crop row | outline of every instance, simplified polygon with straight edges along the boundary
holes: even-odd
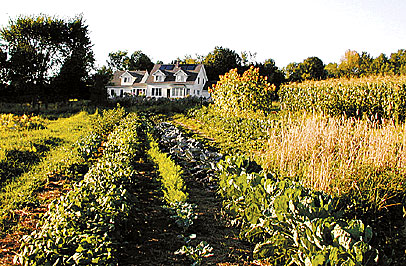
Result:
[[[390,118],[403,121],[406,117],[406,76],[394,76],[390,77],[374,76],[375,77],[344,79],[334,79],[319,81],[308,81],[300,83],[292,83],[282,86],[279,92],[282,108],[293,111],[302,110],[324,112],[333,115],[344,115],[361,117],[365,116],[369,117]]]
[[[102,155],[80,182],[74,184],[72,190],[65,195],[51,203],[49,210],[45,215],[39,228],[29,235],[24,237],[20,253],[14,259],[23,265],[85,265],[108,265],[114,263],[114,253],[125,232],[123,228],[130,210],[135,207],[135,199],[128,191],[128,187],[133,183],[132,176],[133,172],[132,161],[140,144],[136,133],[141,124],[140,120],[134,115],[128,115],[126,119],[109,135]]]
[[[217,154],[203,150],[195,144],[201,144],[193,139],[187,138],[174,126],[169,123],[160,123],[154,129],[155,136],[159,139],[159,144],[151,135],[149,136],[150,148],[148,154],[157,166],[160,175],[159,180],[161,181],[165,200],[169,205],[167,208],[170,212],[178,225],[182,228],[184,233],[192,225],[194,220],[198,218],[196,211],[197,206],[187,202],[189,195],[185,192],[186,188],[184,184],[182,168],[170,157],[173,155],[175,159],[186,159],[194,162],[198,161],[203,163],[198,164],[195,168],[201,171],[210,169],[209,158]],[[197,234],[182,237],[186,244],[174,253],[178,255],[186,255],[189,259],[193,261],[193,265],[200,265],[205,258],[213,255],[212,251],[213,249],[206,241],[202,241],[195,245],[191,242],[196,242]],[[169,149],[169,154],[161,150],[160,145],[164,151]]]
[[[218,163],[218,156],[204,156],[205,150],[193,141],[183,140],[179,134],[175,139],[168,133],[163,140],[173,154],[187,161],[194,162],[198,165],[211,165],[216,172],[220,193],[224,200],[224,205],[233,217],[232,223],[241,227],[241,237],[255,244],[254,255],[259,258],[268,260],[270,264],[286,265],[373,265],[378,258],[378,252],[368,244],[373,236],[371,227],[365,225],[359,220],[346,220],[343,216],[343,212],[338,206],[338,201],[330,196],[305,188],[301,185],[289,180],[279,180],[270,174],[266,174],[259,165],[240,156],[228,156]]]
[[[125,113],[123,107],[110,110],[104,111],[102,115],[98,115],[92,116],[92,124],[97,125],[98,130],[94,130],[80,129],[83,124],[89,123],[89,116],[82,112],[54,126],[49,126],[52,132],[58,131],[61,136],[65,141],[65,137],[70,140],[59,147],[51,150],[43,156],[41,161],[26,172],[19,176],[14,176],[10,179],[8,184],[3,187],[0,193],[0,225],[3,232],[6,232],[19,222],[18,210],[27,206],[36,206],[40,203],[36,196],[37,192],[43,188],[46,183],[51,180],[67,179],[78,180],[83,178],[94,158],[100,155],[102,142],[106,140],[107,136],[107,132],[111,132],[118,122],[124,117]],[[22,160],[21,153],[26,154],[22,151],[17,153],[18,157],[14,159],[18,162]],[[15,162],[5,161],[4,164],[22,167]],[[35,154],[40,152],[44,154],[43,148],[35,150]],[[17,169],[13,169],[14,172],[23,170]],[[71,143],[73,139],[75,143]],[[33,166],[31,162],[29,166]]]
[[[314,192],[289,179],[279,180],[271,174],[260,171],[260,167],[254,162],[248,160],[241,156],[227,156],[218,166],[220,192],[224,199],[224,206],[234,217],[234,223],[240,225],[242,237],[255,244],[254,255],[259,258],[265,258],[272,264],[281,265],[375,265],[378,259],[378,252],[368,244],[373,236],[372,229],[359,220],[345,220],[342,216],[343,212],[339,210],[337,200],[320,192]]]

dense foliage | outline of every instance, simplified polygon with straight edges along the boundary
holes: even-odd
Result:
[[[129,115],[113,133],[109,135],[108,140],[105,144],[103,155],[78,184],[74,185],[73,190],[66,195],[55,201],[49,206],[49,210],[45,216],[41,228],[24,238],[20,253],[15,259],[24,265],[61,264],[79,264],[96,265],[113,263],[112,253],[115,249],[115,243],[123,238],[125,232],[121,230],[130,211],[135,206],[135,202],[128,190],[127,186],[132,183],[132,161],[140,144],[136,132],[141,123],[136,115]]]
[[[269,174],[259,172],[260,168],[254,163],[246,160],[242,157],[228,157],[218,164],[220,193],[225,199],[225,207],[235,216],[234,221],[241,225],[241,235],[255,244],[254,255],[265,258],[274,265],[375,265],[378,258],[377,253],[368,243],[373,235],[372,230],[369,226],[365,226],[360,220],[342,220],[342,213],[336,208],[337,203],[333,198],[319,192],[314,192],[290,180],[279,180]]]
[[[216,107],[222,113],[227,116],[239,116],[244,117],[252,115],[252,113],[263,112],[267,112],[271,109],[273,94],[275,90],[275,86],[268,83],[266,79],[259,75],[259,69],[252,67],[241,75],[237,73],[237,69],[231,70],[223,76],[221,76],[219,81],[211,88],[212,98]]]
[[[154,65],[148,56],[139,50],[135,52],[129,56],[127,51],[122,51],[118,51],[109,53],[109,58],[107,62],[107,66],[114,71],[117,70],[144,70],[151,71]]]
[[[86,81],[94,61],[91,42],[88,33],[88,29],[81,16],[65,20],[54,17],[40,15],[38,16],[21,16],[16,19],[9,21],[9,25],[0,30],[0,35],[4,44],[1,59],[2,63],[1,70],[1,80],[3,84],[0,88],[3,99],[15,102],[35,102],[39,101],[48,102],[73,98],[84,98],[88,97]]]
[[[292,111],[302,110],[311,111],[324,112],[333,115],[343,115],[361,117],[392,118],[396,120],[404,120],[406,115],[406,76],[389,76],[385,77],[379,76],[373,76],[366,78],[338,79],[333,79],[322,81],[309,81],[301,83],[292,83],[284,85],[281,89],[279,93],[282,108]]]

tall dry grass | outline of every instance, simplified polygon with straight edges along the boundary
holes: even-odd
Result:
[[[392,121],[370,122],[372,121],[331,117],[320,114],[303,114],[302,116],[294,118],[290,116],[282,120],[280,125],[269,130],[269,137],[267,149],[264,154],[263,161],[266,168],[281,175],[297,179],[307,186],[330,194],[339,195],[351,192],[378,204],[384,207],[386,199],[398,191],[405,191],[406,163],[405,141],[406,135],[406,124],[397,125]]]

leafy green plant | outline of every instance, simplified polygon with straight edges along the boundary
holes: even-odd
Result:
[[[290,180],[279,180],[270,174],[259,172],[257,166],[245,158],[240,156],[228,157],[218,164],[220,192],[224,199],[224,205],[235,217],[234,222],[241,226],[241,236],[256,244],[254,251],[254,255],[260,258],[266,258],[271,262],[278,265],[311,265],[374,265],[377,260],[377,251],[368,244],[373,235],[370,227],[366,226],[359,220],[346,220],[342,218],[342,212],[337,209],[337,200],[320,192],[314,192]]]
[[[44,217],[43,222],[39,228],[24,238],[21,248],[21,252],[15,257],[15,261],[23,265],[63,265],[68,264],[109,265],[114,262],[115,243],[120,242],[123,238],[126,219],[135,203],[133,196],[129,194],[127,186],[132,183],[132,161],[138,149],[140,143],[136,133],[138,127],[142,124],[135,115],[129,115],[114,132],[110,134],[106,143],[103,155],[84,177],[82,181],[74,185],[72,190],[68,194],[53,202]]]
[[[319,81],[308,81],[301,83],[291,83],[282,86],[279,92],[282,108],[293,111],[302,110],[324,112],[333,115],[345,115],[359,117],[367,116],[368,117],[391,118],[397,121],[403,121],[406,116],[406,76],[402,75],[400,76],[374,76],[362,78],[340,79],[334,79]]]
[[[160,175],[159,179],[162,184],[163,189],[164,193],[164,198],[166,202],[170,204],[180,202],[185,202],[188,195],[185,191],[185,187],[183,182],[182,173],[181,167],[175,164],[168,155],[160,151],[158,144],[153,138],[151,134],[148,138],[150,147],[147,152],[150,157],[157,167]]]
[[[193,261],[192,266],[199,265],[202,263],[203,259],[215,255],[212,253],[213,249],[206,241],[201,241],[196,247],[190,245],[186,246],[182,246],[182,248],[176,251],[175,254],[180,255],[185,255],[191,259]]]
[[[196,205],[185,202],[173,202],[165,209],[168,209],[172,215],[171,218],[175,219],[175,221],[179,227],[184,228],[182,229],[186,230],[192,225],[194,220],[198,217],[195,210],[196,209]]]

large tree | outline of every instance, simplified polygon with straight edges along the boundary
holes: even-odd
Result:
[[[106,102],[107,98],[107,95],[106,86],[111,80],[113,76],[113,73],[111,69],[105,66],[104,66],[100,68],[91,76],[92,87],[91,85],[90,95],[90,99],[93,103],[97,104],[101,104]]]
[[[284,82],[286,81],[284,73],[277,67],[275,61],[272,59],[268,59],[263,62],[265,63],[257,63],[256,65],[259,69],[259,74],[262,76],[267,77],[267,81],[272,84],[276,85],[276,91],[278,90],[280,85]]]
[[[204,58],[203,63],[205,65],[207,74],[209,80],[219,80],[219,75],[223,75],[232,69],[237,68],[241,66],[241,59],[239,55],[233,50],[219,46],[216,46],[214,50],[211,52]]]
[[[0,34],[5,44],[7,56],[7,72],[8,84],[12,89],[18,100],[35,102],[41,100],[46,102],[53,99],[57,92],[60,88],[51,87],[52,82],[59,77],[64,79],[65,90],[73,90],[81,93],[69,96],[79,97],[84,94],[82,90],[86,90],[86,86],[74,87],[79,83],[85,80],[88,75],[88,71],[92,68],[94,61],[91,42],[88,33],[87,27],[84,23],[82,16],[78,16],[72,19],[65,20],[44,15],[38,16],[21,16],[16,19],[10,19],[8,26],[1,29]],[[75,72],[80,72],[80,74],[66,76],[64,68],[68,63]],[[64,91],[62,95],[70,95]]]
[[[347,50],[342,58],[341,57],[340,63],[338,67],[341,75],[349,77],[350,76],[359,76],[360,72],[360,55],[355,51],[351,50]]]
[[[327,78],[338,78],[340,75],[337,63],[330,63],[325,66],[325,70],[327,75]]]
[[[406,74],[406,50],[402,49],[401,49],[396,52],[397,53],[392,53],[390,57],[389,62],[391,66],[391,73],[394,74]]]
[[[302,80],[318,80],[325,79],[327,75],[327,74],[324,68],[325,67],[323,62],[322,61],[322,60],[317,57],[309,57],[299,64],[299,68],[300,76]]]
[[[107,65],[112,71],[121,70],[146,70],[151,71],[154,65],[154,64],[149,57],[140,50],[136,51],[130,56],[128,56],[128,51],[124,51],[118,50],[119,51],[109,53],[109,58],[107,61]]]
[[[286,80],[290,82],[297,82],[301,81],[301,76],[300,71],[299,64],[295,62],[291,62],[293,63],[289,63],[283,70],[284,71]]]
[[[128,68],[128,70],[146,70],[151,71],[154,65],[154,64],[149,57],[140,50],[138,50],[133,53],[129,59]]]
[[[125,70],[128,68],[129,62],[128,52],[127,51],[123,51],[119,50],[115,52],[110,52],[108,56],[109,58],[107,61],[107,65],[112,71],[121,70]]]

